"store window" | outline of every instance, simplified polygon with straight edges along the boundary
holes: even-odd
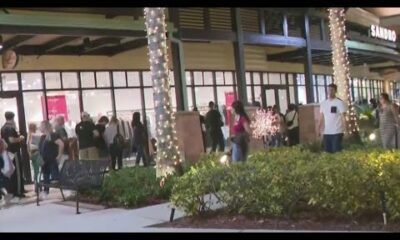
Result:
[[[127,83],[126,78],[126,76],[125,72],[121,71],[117,71],[119,72],[115,72],[111,73],[113,74],[113,83],[114,87],[126,87]]]
[[[128,86],[130,87],[139,87],[140,85],[140,79],[139,72],[135,71],[130,71],[128,72],[127,73]],[[143,73],[144,82],[145,86],[147,86],[146,84],[150,84],[149,86],[151,86],[151,78],[150,77],[149,72],[146,72],[146,75]],[[145,78],[146,77],[146,80]]]
[[[83,105],[84,111],[88,112],[93,118],[95,122],[102,116],[106,115],[107,116],[112,116],[113,114],[112,107],[111,90],[84,90],[82,91],[83,99]]]
[[[142,71],[143,82],[143,86],[152,86],[151,72],[149,71],[144,71],[143,73]],[[128,81],[130,78],[128,74],[128,76]],[[135,79],[138,80],[139,80],[139,78]],[[138,75],[137,76],[138,78]]]
[[[18,77],[17,73],[2,73],[1,75],[2,83],[1,81],[3,91],[18,91],[19,89],[18,81]]]
[[[96,72],[96,76],[97,88],[105,88],[110,87],[110,73],[108,72]]]
[[[39,72],[34,72],[32,73],[21,73],[21,77],[22,85],[23,90],[38,90],[43,89],[42,74]]]
[[[51,91],[47,93],[48,116],[49,120],[51,120],[56,117],[62,115],[66,122],[70,122],[74,125],[80,122],[79,92],[77,91]]]
[[[81,84],[82,88],[95,88],[95,76],[93,72],[81,72]]]
[[[39,91],[35,92],[27,92],[23,93],[24,104],[25,114],[26,123],[26,127],[28,127],[29,123],[33,123],[39,126],[40,122],[46,119],[45,113],[46,109],[43,92]]]
[[[63,88],[66,89],[75,89],[79,88],[79,82],[78,73],[76,72],[63,72],[62,74],[62,78]]]
[[[61,89],[61,76],[59,72],[45,72],[45,75],[46,89]]]
[[[142,113],[142,109],[141,94],[140,89],[115,89],[115,96],[116,112],[118,117],[123,119],[127,121],[131,121],[132,120],[132,116],[134,112],[138,112]]]

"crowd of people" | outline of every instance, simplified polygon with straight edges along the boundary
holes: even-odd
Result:
[[[52,123],[47,120],[42,121],[39,126],[33,123],[28,124],[28,135],[26,141],[24,136],[18,134],[14,119],[15,115],[11,112],[6,112],[5,117],[6,121],[1,130],[0,151],[0,201],[5,202],[5,196],[12,196],[11,202],[18,202],[20,198],[25,197],[23,163],[21,155],[22,146],[26,144],[27,151],[32,164],[34,182],[40,181],[40,170],[42,174],[44,183],[48,183],[58,180],[58,176],[65,160],[70,159],[91,160],[108,159],[110,162],[110,170],[120,170],[123,166],[123,152],[128,146],[132,152],[136,152],[136,167],[142,162],[144,166],[149,166],[152,162],[152,156],[148,154],[145,150],[148,145],[146,128],[141,121],[141,117],[139,111],[133,114],[131,125],[132,133],[132,139],[127,139],[127,134],[122,131],[122,127],[119,119],[114,116],[110,119],[106,116],[100,117],[96,125],[89,114],[84,111],[81,115],[81,122],[76,125],[75,130],[76,138],[68,136],[65,126],[64,116],[59,116],[54,119]],[[46,186],[40,194],[40,198],[47,198],[49,190]],[[155,145],[155,140],[150,142]]]

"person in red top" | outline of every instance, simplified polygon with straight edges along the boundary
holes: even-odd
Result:
[[[250,120],[244,109],[243,105],[240,101],[236,101],[232,103],[232,112],[234,116],[233,136],[231,137],[232,143],[232,161],[234,162],[245,161],[247,156],[248,150],[248,143],[250,139],[251,130],[250,129]]]

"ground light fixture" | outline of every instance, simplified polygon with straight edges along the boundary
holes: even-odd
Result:
[[[375,133],[371,133],[369,136],[369,139],[370,141],[374,141],[376,138],[376,134]]]

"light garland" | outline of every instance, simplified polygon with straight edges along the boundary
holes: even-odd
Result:
[[[156,162],[157,164],[157,177],[164,177],[175,172],[175,167],[181,161],[180,152],[178,148],[178,142],[175,127],[175,117],[171,106],[170,85],[167,48],[165,14],[164,12],[165,8],[145,8],[144,11],[146,31],[147,31],[150,69],[151,73],[151,77],[153,84],[153,91],[154,107],[156,114],[156,119],[157,152]]]
[[[347,125],[346,130],[350,134],[355,134],[359,132],[359,128],[357,122],[356,113],[354,105],[351,101],[350,90],[349,92],[350,83],[349,85],[350,76],[348,54],[348,50],[345,44],[347,39],[346,34],[346,30],[345,23],[346,19],[345,12],[344,8],[328,8],[329,16],[329,23],[331,43],[332,52],[333,74],[334,81],[338,88],[338,97],[344,101],[348,106],[346,117],[346,121]]]
[[[278,120],[279,114],[272,115],[272,111],[266,111],[262,109],[258,109],[254,115],[254,120],[251,124],[253,138],[260,139],[265,136],[271,136],[276,134],[279,130],[279,124],[276,124]]]

